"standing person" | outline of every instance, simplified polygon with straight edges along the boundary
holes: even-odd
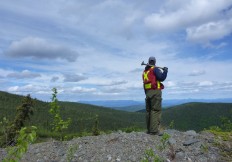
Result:
[[[146,97],[145,99],[146,107],[146,118],[147,132],[148,134],[157,135],[162,135],[159,130],[160,123],[161,119],[162,96],[162,91],[160,90],[164,89],[164,85],[161,82],[165,80],[167,76],[168,71],[167,67],[162,68],[156,67],[156,58],[154,57],[150,57],[144,71],[142,76],[143,80],[144,89]]]

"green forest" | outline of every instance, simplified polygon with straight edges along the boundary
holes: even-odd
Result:
[[[60,110],[63,119],[71,118],[72,121],[66,132],[69,134],[80,134],[84,132],[91,132],[97,115],[99,120],[99,127],[100,131],[108,132],[109,131],[124,130],[133,128],[134,129],[145,129],[145,117],[143,113],[135,112],[130,112],[114,110],[109,108],[102,107],[85,104],[78,103],[74,102],[63,102],[59,101],[58,104],[61,108]],[[51,127],[52,117],[49,112],[50,106],[50,102],[43,102],[33,98],[34,103],[33,112],[34,112],[30,120],[25,124],[29,125],[35,125],[38,129],[38,135],[43,136],[49,136],[49,133],[51,133]],[[21,103],[23,99],[23,96],[16,95],[4,92],[0,92],[0,119],[4,119],[2,118],[5,117],[10,120],[13,119],[16,114],[16,109]]]
[[[84,133],[91,133],[95,122],[96,122],[96,116],[98,116],[99,130],[103,132],[109,132],[118,130],[129,131],[145,131],[145,115],[144,111],[138,112],[130,112],[115,110],[108,108],[90,105],[86,104],[82,104],[75,102],[62,102],[58,101],[58,105],[62,108],[60,110],[62,119],[66,120],[71,117],[71,123],[66,131],[66,134],[72,136],[80,136]],[[162,113],[162,123],[161,123],[164,128],[173,128],[179,130],[192,130],[201,131],[212,126],[221,126],[225,122],[232,121],[232,103],[189,103],[172,107],[168,109],[164,109]],[[43,102],[36,99],[33,99],[34,104],[33,109],[33,115],[30,116],[30,120],[26,121],[26,126],[35,126],[38,128],[37,133],[39,137],[48,137],[55,136],[51,130],[52,117],[49,112],[50,106],[50,102]],[[16,114],[16,108],[21,104],[24,97],[19,95],[12,94],[5,92],[0,92],[0,121],[5,117],[10,121],[12,121]]]
[[[222,127],[224,123],[231,123],[232,121],[232,103],[186,103],[188,104],[184,104],[172,107],[168,109],[163,110],[162,117],[162,124],[168,126],[173,120],[173,127],[176,129],[186,131],[184,130],[189,130],[191,129],[197,131],[201,131],[205,129],[209,129],[212,126],[218,126]]]

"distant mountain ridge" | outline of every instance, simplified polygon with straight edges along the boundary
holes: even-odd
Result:
[[[89,104],[98,106],[111,107],[111,108],[118,107],[124,107],[129,106],[140,105],[144,103],[142,101],[126,100],[99,100],[93,101],[89,100],[91,101],[77,101],[80,103]]]
[[[173,99],[167,100],[163,99],[163,107],[167,107],[174,106],[187,103],[194,102],[209,103],[232,103],[232,98],[220,98],[216,99]]]
[[[97,101],[79,101],[79,103],[89,104],[93,105],[106,107],[111,108],[117,110],[119,110],[131,112],[135,112],[140,110],[145,109],[145,101],[124,100],[99,100]],[[170,107],[179,105],[192,102],[212,103],[232,103],[232,98],[224,98],[220,99],[169,99],[163,99],[162,106],[164,108],[168,108]]]

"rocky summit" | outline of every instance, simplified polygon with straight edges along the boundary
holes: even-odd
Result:
[[[227,153],[231,153],[232,144],[229,142],[219,138],[208,132],[197,133],[193,131],[182,132],[174,130],[165,130],[163,136],[154,135],[150,135],[143,132],[137,132],[127,133],[120,131],[114,133],[95,136],[91,136],[76,138],[69,141],[65,141],[61,142],[52,140],[48,142],[33,144],[30,146],[27,152],[23,157],[21,161],[24,162],[64,162],[68,161],[77,162],[129,162],[154,161],[155,160],[159,162],[163,161],[168,162],[215,162],[232,161]],[[6,149],[0,149],[0,160],[1,162],[6,155]]]

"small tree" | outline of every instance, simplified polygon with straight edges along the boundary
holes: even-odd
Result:
[[[9,124],[9,120],[5,117],[4,116],[3,121],[0,122],[0,146],[1,146],[5,143],[7,143],[8,139],[7,129]]]
[[[58,104],[57,93],[57,89],[55,88],[52,89],[53,92],[52,97],[52,101],[50,105],[50,109],[49,111],[52,116],[53,114],[53,123],[51,124],[52,126],[52,131],[59,133],[60,133],[61,139],[62,140],[64,140],[64,130],[67,129],[71,122],[71,120],[69,117],[67,121],[65,121],[61,118],[60,111],[60,106]]]
[[[232,131],[232,123],[229,118],[225,117],[221,117],[220,119],[222,124],[221,125],[221,129],[224,131],[229,131],[227,132]]]
[[[96,115],[95,120],[95,121],[92,131],[93,135],[96,136],[100,135],[100,131],[98,127],[99,127],[99,122],[98,115]]]
[[[33,115],[33,109],[32,109],[34,105],[34,103],[31,97],[30,98],[30,94],[29,94],[25,97],[24,98],[22,102],[22,105],[16,108],[17,112],[14,122],[14,123],[17,129],[18,130],[20,130],[23,126],[24,128],[24,126],[26,119],[30,120],[30,115]]]
[[[33,115],[33,109],[32,109],[34,105],[32,98],[31,99],[30,94],[27,95],[27,96],[23,98],[22,105],[16,108],[16,115],[14,120],[7,130],[7,139],[8,137],[7,145],[11,144],[10,145],[15,143],[16,142],[15,139],[16,136],[21,129],[21,128],[25,126],[25,123],[27,119],[30,120],[30,115]]]
[[[3,160],[3,162],[18,162],[27,151],[30,144],[34,142],[36,139],[36,129],[38,129],[34,126],[30,126],[32,127],[25,127],[21,128],[17,137],[17,145],[14,147],[8,147],[7,150],[7,155]]]

